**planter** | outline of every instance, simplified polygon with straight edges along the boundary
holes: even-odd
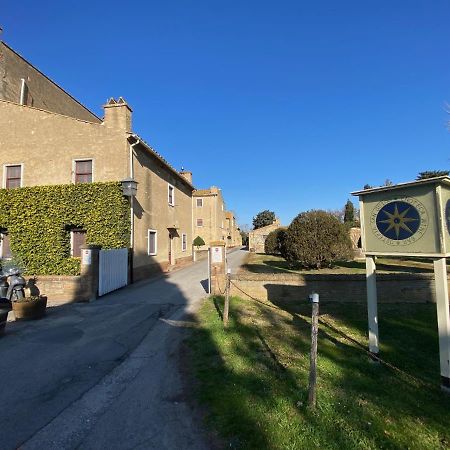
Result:
[[[16,320],[34,320],[39,319],[45,316],[47,303],[47,296],[40,296],[39,298],[30,300],[15,301],[12,303],[12,307]]]

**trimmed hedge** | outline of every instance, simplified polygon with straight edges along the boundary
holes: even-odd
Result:
[[[130,227],[129,204],[122,194],[121,184],[116,181],[106,183],[94,183],[28,187],[13,189],[0,189],[0,227],[8,230],[11,249],[14,256],[25,268],[27,274],[46,275],[76,275],[80,273],[80,260],[70,256],[70,229],[76,227],[86,229],[86,243],[100,245],[104,248],[120,248],[129,246]]]
[[[292,222],[287,230],[282,251],[283,255],[288,262],[299,264],[301,267],[318,269],[330,266],[334,261],[351,259],[352,255],[352,246],[347,227],[334,216],[331,213],[319,210],[312,210],[306,212],[300,213]]]

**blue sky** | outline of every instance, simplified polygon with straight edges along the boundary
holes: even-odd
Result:
[[[419,171],[450,168],[450,133],[446,127],[445,101],[450,102],[450,4],[447,0],[363,2],[359,1],[179,1],[79,1],[47,2],[3,0],[0,18],[4,40],[98,115],[102,114],[101,106],[109,96],[123,96],[133,108],[134,129],[177,168],[184,167],[194,172],[194,184],[199,188],[216,185],[222,188],[228,207],[236,212],[241,224],[250,223],[253,215],[264,209],[274,210],[285,225],[301,211],[311,209],[336,209],[344,206],[350,191],[362,188],[363,184],[380,185],[388,178],[397,183],[414,179]]]

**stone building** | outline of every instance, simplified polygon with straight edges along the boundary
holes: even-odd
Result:
[[[120,181],[132,176],[138,183],[137,194],[133,202],[134,227],[132,231],[134,251],[133,270],[135,280],[143,278],[155,270],[165,270],[170,266],[191,258],[193,234],[192,211],[192,174],[179,172],[132,130],[132,110],[123,98],[109,100],[104,106],[104,119],[99,118],[5,44],[0,42],[0,161],[2,165],[2,188],[110,181]],[[81,229],[71,242],[79,242],[83,238]]]
[[[232,211],[225,211],[225,224],[227,241],[227,246],[230,247],[242,246],[242,237],[239,229],[237,225],[235,216]]]
[[[193,214],[194,238],[199,235],[203,240],[208,247],[211,241],[227,241],[227,231],[225,225],[225,205],[221,190],[217,187],[213,186],[208,189],[195,190],[193,193]]]
[[[278,217],[271,225],[268,225],[249,232],[249,251],[259,253],[265,253],[265,241],[269,233],[281,227]]]

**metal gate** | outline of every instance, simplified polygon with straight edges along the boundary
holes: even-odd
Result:
[[[118,289],[128,284],[128,248],[122,248],[120,249],[100,250],[99,255],[99,278],[98,295],[101,296],[110,292]]]

